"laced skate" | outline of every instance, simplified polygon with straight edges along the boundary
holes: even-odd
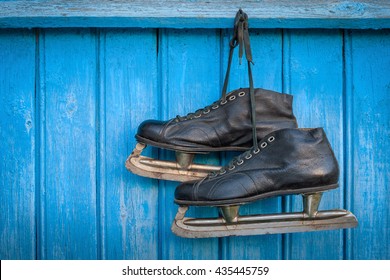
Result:
[[[270,132],[284,128],[297,128],[297,123],[292,111],[292,96],[258,88],[254,89],[251,67],[252,55],[250,46],[247,15],[239,9],[234,22],[234,34],[230,44],[228,65],[223,86],[221,98],[212,104],[185,116],[179,116],[167,121],[149,120],[145,121],[139,126],[136,138],[138,143],[126,162],[127,169],[136,174],[147,177],[167,180],[182,181],[187,181],[204,178],[210,172],[220,170],[220,166],[203,165],[193,163],[194,155],[198,153],[204,153],[226,151],[245,151],[257,143],[257,139],[261,139]],[[247,62],[249,81],[249,88],[243,88],[235,90],[227,94],[227,90],[233,53],[237,45],[239,49],[239,55],[240,63],[244,52]],[[176,162],[158,160],[140,155],[147,145],[175,151],[177,160]]]
[[[313,231],[355,227],[358,223],[355,217],[350,211],[337,209],[322,211],[318,210],[323,192],[333,189],[338,187],[339,171],[338,164],[325,134],[322,128],[314,129],[283,129],[272,132],[266,136],[256,145],[248,151],[233,159],[228,165],[198,181],[186,182],[177,187],[175,193],[175,202],[180,206],[172,226],[172,231],[176,234],[183,237],[194,238],[281,233]],[[297,194],[303,195],[303,212],[261,215],[239,216],[239,210],[240,205],[275,196]],[[223,217],[216,218],[186,218],[185,214],[189,206],[211,206],[218,207]]]

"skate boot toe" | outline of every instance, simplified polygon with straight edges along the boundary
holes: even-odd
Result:
[[[195,183],[198,181],[188,181],[190,182],[185,182],[178,186],[175,190],[174,197],[175,195],[175,201],[179,202],[180,205],[180,201],[193,201],[194,199],[194,191]]]
[[[147,120],[143,122],[139,126],[136,137],[140,140],[145,139],[147,139],[155,141],[160,141],[161,139],[161,134],[164,126],[166,122],[155,120]]]

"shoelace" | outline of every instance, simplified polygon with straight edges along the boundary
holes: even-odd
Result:
[[[232,60],[234,49],[239,45],[239,64],[243,63],[242,62],[243,52],[245,46],[245,55],[250,69],[250,63],[254,64],[253,63],[249,37],[249,30],[248,17],[246,13],[244,13],[240,8],[236,15],[234,22],[234,31],[233,36],[229,43],[230,48],[229,53],[228,65],[227,70],[225,76],[224,83],[222,91],[222,100],[226,100],[226,94],[229,81]],[[252,74],[248,72],[249,76],[249,79],[252,80]]]
[[[222,175],[229,171],[235,170],[236,166],[239,166],[243,164],[245,160],[249,160],[250,159],[261,151],[259,147],[252,147],[252,148],[245,152],[235,157],[225,166],[220,169],[221,170],[211,172],[207,177],[209,178],[213,178],[219,175]],[[267,141],[262,142],[260,145],[261,149],[264,149],[271,143],[275,140],[275,136],[270,136]]]
[[[178,122],[200,117],[211,112],[211,110],[215,110],[224,105],[228,103],[228,101],[232,101],[238,98],[242,97],[246,95],[246,91],[242,91],[235,95],[231,95],[228,99],[224,100],[220,99],[205,107],[203,109],[199,109],[193,113],[190,113],[185,116],[183,116],[177,115],[175,119],[177,123]]]
[[[193,113],[189,113],[185,116],[176,115],[176,121],[182,121],[194,118],[198,118],[199,117],[203,114],[207,114],[213,109],[219,108],[221,100],[218,100],[207,106],[202,109],[199,109],[197,110]]]
[[[200,117],[202,113],[209,112],[210,108],[211,108],[220,102],[225,103],[227,102],[227,93],[226,95],[229,79],[231,66],[234,49],[239,45],[239,62],[241,65],[243,54],[245,48],[245,56],[247,61],[249,81],[249,93],[250,97],[251,117],[252,128],[253,146],[256,149],[258,149],[258,144],[256,126],[256,106],[255,101],[253,80],[251,66],[251,62],[253,65],[249,36],[249,30],[248,15],[240,9],[239,10],[236,15],[234,22],[234,33],[232,38],[229,43],[230,48],[229,53],[228,65],[223,86],[221,99],[206,107],[198,110],[193,113],[190,113],[185,116],[176,116],[176,121],[180,121],[185,120],[192,118],[196,118]]]
[[[232,38],[229,43],[230,47],[228,65],[226,73],[223,87],[222,92],[222,100],[225,101],[226,99],[226,93],[228,85],[231,65],[233,53],[235,47],[239,46],[239,62],[241,65],[244,50],[245,48],[245,56],[247,61],[249,82],[249,91],[250,99],[252,131],[253,145],[255,150],[258,149],[258,143],[256,127],[256,105],[255,101],[253,79],[251,67],[251,64],[253,64],[251,48],[250,46],[249,31],[248,15],[240,9],[239,10],[236,15],[234,23],[234,33]]]
[[[234,157],[228,164],[220,169],[221,170],[211,172],[208,176],[210,178],[216,177],[216,176],[225,174],[228,170],[233,170],[238,166],[244,163],[244,159],[250,160],[248,159],[252,158],[253,154],[256,154],[260,152],[260,149],[258,148],[256,149],[253,147],[247,151],[243,153],[238,156]]]

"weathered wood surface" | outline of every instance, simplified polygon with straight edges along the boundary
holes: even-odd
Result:
[[[302,30],[304,31],[287,31],[285,41],[285,80],[286,90],[294,94],[294,111],[301,127],[323,127],[334,151],[340,167],[340,188],[324,193],[319,209],[332,209],[343,208],[344,184],[343,176],[344,172],[343,101],[343,33],[337,30],[321,31],[323,32]],[[317,259],[342,259],[344,246],[343,231],[338,230],[330,232],[289,234],[286,244],[286,259],[300,259],[304,258]],[[291,201],[286,202],[286,208],[299,211],[303,205],[300,197],[294,196]],[[332,246],[328,247],[331,242]]]
[[[42,33],[40,64],[40,78],[43,86],[39,92],[41,109],[40,123],[36,123],[42,130],[40,145],[45,159],[41,175],[44,181],[41,191],[41,199],[40,204],[44,212],[42,232],[45,241],[40,244],[43,257],[49,259],[94,259],[98,258],[97,234],[98,218],[97,169],[97,139],[96,135],[97,85],[96,36],[89,30],[60,32],[53,30],[49,30]]]
[[[34,95],[36,78],[35,59],[36,51],[35,36],[33,32],[25,31],[9,32],[0,30],[0,259],[33,259],[37,257],[36,248],[37,237],[36,228],[36,219],[39,215],[38,203],[35,193],[39,187],[36,183],[36,178],[40,163],[36,161],[36,154],[40,152],[37,147],[39,139],[39,134],[37,130],[38,121],[36,117],[36,100]]]
[[[121,1],[117,0],[85,1],[45,0],[25,1],[0,1],[0,28],[7,27],[11,28],[58,27],[126,27],[161,28],[231,28],[231,17],[240,7],[251,14],[251,26],[255,28],[352,28],[356,29],[377,28],[390,28],[390,2],[385,0],[338,1],[318,0],[309,1],[299,0],[284,0],[242,1],[238,3],[234,1],[149,1]]]
[[[219,99],[221,87],[220,77],[220,43],[219,30],[199,30],[195,33],[188,30],[164,30],[159,34],[160,40],[158,57],[160,65],[160,79],[161,94],[159,98],[160,119],[174,118],[177,114],[183,116],[198,109],[206,106]],[[164,181],[160,181],[160,195],[159,199],[160,209],[160,227],[161,237],[160,241],[162,259],[219,259],[219,239],[212,239],[194,240],[181,238],[173,235],[170,229],[178,207],[173,202],[174,189],[179,183]],[[217,155],[212,154],[208,156],[204,155],[197,158],[198,162],[212,164],[219,164]],[[216,209],[193,208],[190,213],[198,216],[216,214]],[[163,151],[162,155],[168,158],[174,159],[173,152]]]
[[[390,259],[389,219],[390,135],[390,32],[386,30],[373,31],[329,30],[252,30],[255,86],[294,94],[294,110],[301,127],[324,127],[337,156],[341,169],[340,188],[324,194],[322,208],[344,208],[353,211],[360,223],[357,229],[282,235],[255,236],[197,240],[182,239],[171,234],[170,226],[178,207],[173,202],[174,183],[139,177],[129,173],[123,164],[135,145],[134,137],[139,123],[148,118],[165,119],[195,111],[219,98],[227,59],[227,44],[232,30],[210,29],[175,30],[168,29],[45,29],[33,31],[9,29],[0,31],[0,259],[343,259]],[[243,213],[266,213],[301,209],[300,196],[266,199],[243,207]],[[235,57],[230,88],[247,87],[246,65],[239,66]],[[227,163],[233,153],[202,155],[198,162],[214,164]],[[217,215],[214,208],[193,208],[188,215],[197,216]],[[173,153],[147,147],[149,156],[172,159]]]
[[[387,30],[379,32],[373,32],[351,31],[346,34],[346,94],[346,132],[347,142],[345,146],[345,152],[347,157],[346,168],[347,182],[346,204],[360,219],[360,226],[355,230],[349,231],[347,240],[351,245],[347,252],[352,259],[360,255],[366,259],[390,259],[389,251],[390,245],[389,233],[390,229],[390,209],[389,205],[390,191],[390,75],[390,32]]]

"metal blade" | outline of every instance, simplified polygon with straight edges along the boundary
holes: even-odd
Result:
[[[236,223],[231,224],[227,224],[223,218],[209,218],[203,219],[185,218],[184,216],[188,208],[186,205],[179,208],[171,229],[178,236],[189,238],[199,238],[254,235],[300,232],[340,229],[356,227],[357,223],[356,217],[350,212],[346,210],[338,210],[318,211],[315,217],[311,217],[303,212],[261,215],[239,216]]]
[[[208,173],[219,170],[222,166],[215,166],[191,163],[187,160],[186,164],[171,161],[157,160],[147,157],[141,155],[142,150],[147,146],[141,143],[138,143],[132,153],[128,158],[126,162],[126,168],[131,172],[138,175],[151,178],[183,182],[194,180],[198,180],[206,177]]]

